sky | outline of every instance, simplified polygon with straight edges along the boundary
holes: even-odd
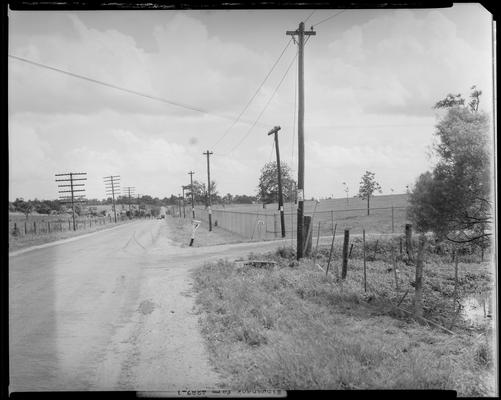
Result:
[[[345,197],[345,181],[351,196],[357,194],[362,174],[373,171],[385,194],[404,193],[420,174],[433,168],[432,148],[436,123],[440,115],[431,107],[449,93],[459,93],[468,98],[472,84],[483,91],[480,108],[492,115],[492,15],[478,4],[459,4],[441,9],[373,10],[342,10],[84,11],[9,11],[9,54],[166,101],[161,101],[84,80],[12,58],[8,62],[9,102],[9,199],[54,199],[59,196],[54,174],[70,172],[87,172],[86,198],[105,198],[103,176],[121,175],[121,185],[136,187],[136,193],[162,198],[181,193],[181,186],[189,184],[189,171],[195,171],[194,180],[207,182],[207,158],[201,153],[211,150],[210,172],[220,194],[256,194],[261,167],[276,159],[272,136],[266,135],[273,126],[280,126],[279,143],[281,162],[290,166],[297,180],[297,46],[286,33],[306,20],[306,28],[316,30],[304,47],[304,78],[305,198]],[[261,84],[265,81],[239,120],[240,115]]]

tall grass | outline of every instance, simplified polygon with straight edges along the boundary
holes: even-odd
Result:
[[[485,395],[490,390],[482,376],[482,371],[488,371],[487,352],[479,340],[465,334],[453,337],[420,325],[410,320],[393,318],[386,303],[363,293],[357,280],[348,280],[341,285],[335,283],[315,266],[305,262],[298,265],[279,255],[291,256],[290,252],[284,250],[270,257],[279,263],[273,268],[255,268],[223,261],[206,265],[195,272],[194,278],[201,325],[216,369],[228,377],[227,386],[236,389],[392,389],[454,389],[464,396]]]

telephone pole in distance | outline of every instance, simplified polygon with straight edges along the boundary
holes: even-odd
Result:
[[[129,218],[132,218],[131,205],[131,195],[135,194],[133,193],[136,187],[124,187],[124,191],[127,193],[129,201]]]
[[[209,223],[209,231],[212,231],[212,214],[211,205],[210,184],[210,156],[214,153],[209,151],[208,149],[207,151],[202,154],[207,156],[207,164],[208,182],[207,193],[208,199],[208,203]]]
[[[112,206],[114,214],[114,218],[115,224],[117,221],[116,207],[115,200],[115,194],[119,194],[120,190],[119,186],[120,176],[108,176],[103,178],[104,179],[105,187],[106,194],[112,196]]]
[[[190,176],[190,186],[191,198],[192,214],[192,218],[195,219],[194,199],[193,186],[193,175],[195,172],[193,171],[188,172],[188,173]]]
[[[281,234],[283,238],[286,236],[285,231],[285,225],[284,212],[283,201],[282,186],[281,177],[280,158],[279,147],[278,136],[278,132],[281,128],[280,126],[276,126],[268,132],[268,136],[274,134],[274,138],[276,151],[277,164],[278,186],[278,208],[280,212],[281,224]]]
[[[84,195],[75,195],[76,192],[84,192],[86,189],[75,189],[75,187],[82,187],[85,185],[83,183],[79,184],[73,182],[87,180],[87,177],[77,178],[73,176],[79,176],[85,175],[88,173],[65,173],[61,174],[55,174],[56,177],[66,177],[63,179],[56,179],[56,182],[69,182],[69,184],[58,184],[58,187],[68,188],[71,190],[59,190],[59,192],[64,194],[60,196],[60,202],[67,203],[71,203],[72,209],[73,230],[76,231],[75,210],[75,201],[84,201],[83,199]],[[63,193],[72,193],[69,196]]]
[[[297,197],[298,202],[297,221],[297,261],[303,257],[303,232],[304,194],[304,36],[316,35],[316,32],[312,30],[308,31],[304,31],[304,22],[301,22],[298,29],[294,31],[287,31],[285,35],[291,35],[295,42],[295,36],[298,35],[298,174]]]

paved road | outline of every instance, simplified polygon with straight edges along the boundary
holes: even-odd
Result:
[[[206,261],[221,258],[233,259],[251,251],[272,249],[282,245],[281,241],[192,248],[180,248],[168,239],[164,220],[150,220],[131,223],[74,240],[41,248],[11,256],[9,264],[9,289],[10,391],[52,390],[170,390],[190,388],[214,388],[222,379],[211,368],[197,324],[197,316],[193,314],[194,299],[191,290],[190,270]]]

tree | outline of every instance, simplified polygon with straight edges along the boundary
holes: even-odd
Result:
[[[437,125],[435,134],[438,140],[433,150],[438,160],[432,172],[426,172],[418,177],[409,199],[410,204],[407,214],[418,230],[424,232],[433,231],[439,240],[444,238],[459,244],[471,242],[477,244],[483,248],[487,242],[492,215],[491,202],[490,154],[488,143],[489,120],[488,115],[478,110],[479,98],[482,93],[473,86],[471,96],[472,100],[466,107],[463,102],[447,103],[443,100],[436,103],[435,108],[444,108],[446,112]]]
[[[202,203],[207,204],[207,188],[205,183],[200,183],[199,181],[195,180],[193,182],[193,189],[194,199],[195,203],[199,203],[204,202]],[[216,189],[216,185],[215,181],[211,181],[211,199],[213,196],[217,196],[218,193]],[[186,196],[191,196],[191,192],[187,192]]]
[[[263,204],[278,202],[278,180],[277,165],[276,160],[265,164],[261,171],[258,187],[258,198]],[[284,163],[280,163],[283,198],[284,202],[290,201],[290,194],[288,190],[284,190],[284,188],[288,188],[296,182],[292,179],[290,167]]]
[[[34,208],[33,203],[30,201],[26,201],[25,202],[23,198],[15,198],[17,199],[13,202],[14,208],[15,206],[16,211],[21,212],[25,214],[26,219],[28,219],[29,214],[33,213]]]
[[[382,193],[382,190],[379,184],[375,179],[375,173],[368,171],[362,176],[358,195],[363,200],[367,199],[367,215],[370,215],[370,199],[373,195],[373,193],[377,191],[377,192]]]

